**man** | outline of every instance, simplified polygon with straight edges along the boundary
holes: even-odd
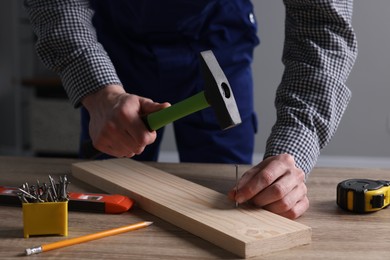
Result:
[[[174,128],[181,161],[235,163],[251,163],[257,123],[253,107],[253,87],[250,67],[253,55],[253,50],[259,41],[256,35],[257,27],[252,5],[249,0],[201,0],[195,1],[173,0],[166,1],[152,0],[135,1],[125,0],[58,1],[26,0],[25,5],[38,38],[37,51],[44,63],[59,74],[70,99],[75,108],[81,106],[83,123],[82,141],[91,139],[96,148],[110,156],[134,158],[140,160],[156,160],[163,130],[149,132],[141,120],[142,116],[161,109],[179,101],[196,93],[203,89],[198,57],[200,51],[212,49],[230,82],[237,102],[243,123],[226,131],[220,131],[213,113],[209,108],[174,122]],[[277,119],[267,143],[264,160],[245,173],[239,182],[237,194],[234,188],[228,196],[240,203],[247,201],[288,218],[297,218],[307,210],[309,204],[305,179],[314,166],[320,151],[331,139],[350,98],[350,92],[344,84],[356,58],[357,49],[355,36],[351,26],[352,0],[333,1],[329,0],[307,1],[285,0],[286,13],[285,46],[283,56],[285,71],[276,95]]]

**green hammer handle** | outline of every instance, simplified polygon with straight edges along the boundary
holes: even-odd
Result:
[[[206,99],[204,91],[197,94],[159,111],[150,114],[143,118],[145,123],[149,130],[156,130],[176,120],[208,107],[210,106]]]

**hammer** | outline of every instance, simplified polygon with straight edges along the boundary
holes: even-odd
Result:
[[[190,97],[168,107],[156,112],[154,112],[142,118],[146,126],[150,131],[157,130],[172,122],[191,114],[204,109],[210,106],[214,111],[221,129],[224,130],[235,126],[241,123],[241,119],[235,99],[229,83],[216,58],[211,50],[200,52],[201,69],[205,84],[204,85],[204,90]],[[87,141],[82,147],[84,155],[89,158],[95,158],[102,154],[94,148],[91,141]]]
[[[211,50],[200,52],[202,73],[205,83],[204,90],[190,97],[162,110],[152,113],[143,118],[145,124],[149,130],[156,130],[178,119],[211,106],[214,111],[221,129],[224,130],[235,126],[241,123],[241,118],[229,83],[216,58]]]

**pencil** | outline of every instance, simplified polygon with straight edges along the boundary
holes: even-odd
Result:
[[[104,231],[96,233],[83,236],[70,239],[42,245],[26,249],[25,251],[26,255],[30,255],[48,251],[60,248],[77,244],[106,237],[138,229],[146,227],[152,224],[154,222],[148,222],[144,221],[146,222],[141,222],[125,226]]]

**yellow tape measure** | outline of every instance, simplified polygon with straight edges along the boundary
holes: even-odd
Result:
[[[340,182],[337,186],[337,203],[342,209],[358,213],[365,213],[370,212],[377,211],[386,207],[390,204],[390,181],[379,180],[359,179],[350,179]]]

